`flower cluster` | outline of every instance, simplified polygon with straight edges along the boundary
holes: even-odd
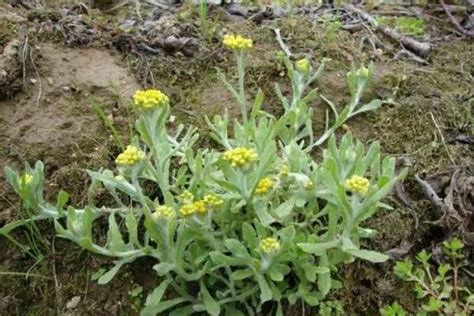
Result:
[[[290,170],[288,165],[286,164],[282,164],[284,165],[281,165],[280,169],[279,174],[281,177],[285,177],[289,176],[289,172]]]
[[[28,185],[32,182],[33,178],[34,177],[30,174],[26,173],[20,177],[20,184],[23,185]]]
[[[133,97],[133,102],[136,107],[146,110],[151,109],[158,108],[163,106],[169,103],[169,98],[163,93],[159,90],[153,89],[149,89],[147,90],[140,90],[136,91]]]
[[[190,216],[194,214],[204,215],[206,214],[208,210],[206,206],[206,202],[204,200],[200,200],[195,202],[186,204],[183,205],[180,210],[180,214],[184,217],[186,217]]]
[[[122,152],[122,153],[118,155],[115,161],[117,165],[124,166],[132,166],[136,164],[138,162],[145,159],[145,153],[137,148],[137,147],[130,145]]]
[[[225,160],[230,162],[233,168],[234,167],[247,167],[250,163],[255,161],[258,159],[258,155],[256,154],[255,150],[242,147],[239,147],[234,149],[226,151],[223,156]]]
[[[200,200],[193,203],[195,210],[196,213],[200,215],[203,215],[207,213],[207,209],[206,204],[203,200]]]
[[[306,180],[308,181],[305,181],[303,185],[306,190],[312,190],[314,187],[314,183],[310,180]]]
[[[217,196],[213,194],[208,194],[204,196],[203,200],[205,204],[211,207],[217,207],[223,204],[223,200]]]
[[[181,207],[180,212],[180,213],[183,217],[187,217],[193,215],[196,211],[194,204],[195,203],[191,203],[189,204],[185,204]]]
[[[345,181],[345,185],[346,189],[352,192],[355,192],[363,196],[364,195],[366,194],[369,188],[369,181],[367,178],[355,175]]]
[[[174,211],[171,207],[163,205],[159,205],[155,207],[155,211],[153,214],[154,218],[157,219],[162,218],[170,220],[174,215]]]
[[[279,241],[275,238],[271,237],[270,237],[263,239],[260,243],[260,247],[263,252],[263,253],[268,254],[276,252],[280,249],[280,245]]]
[[[191,203],[194,199],[194,195],[190,192],[186,190],[187,191],[185,191],[179,195],[180,199],[184,202],[187,203]]]
[[[274,186],[275,185],[273,181],[270,177],[265,177],[258,182],[255,192],[260,195],[262,195],[268,193]]]
[[[248,38],[245,38],[240,35],[225,34],[223,38],[223,43],[225,47],[231,50],[247,50],[252,48],[253,47],[253,43],[252,39]]]
[[[297,70],[302,73],[305,74],[309,71],[310,64],[308,59],[306,58],[304,58],[297,61],[296,61],[295,65]]]

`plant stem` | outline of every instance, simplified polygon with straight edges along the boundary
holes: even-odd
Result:
[[[239,97],[239,102],[241,109],[242,116],[243,122],[246,127],[248,119],[247,116],[247,110],[245,92],[244,82],[245,78],[245,53],[242,51],[236,51],[235,56],[237,64],[238,77]]]

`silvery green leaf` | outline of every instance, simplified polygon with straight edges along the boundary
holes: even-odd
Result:
[[[237,270],[232,273],[231,278],[236,281],[242,280],[253,276],[254,274],[254,272],[250,269],[246,268],[248,269],[243,269]]]
[[[176,299],[165,300],[167,301],[162,301],[156,304],[145,305],[144,309],[140,312],[140,316],[152,316],[157,315],[175,306],[184,302],[186,302],[186,298],[174,298]]]
[[[110,282],[124,264],[128,263],[134,260],[134,258],[125,258],[120,260],[114,261],[115,265],[115,266],[108,271],[102,274],[98,279],[98,283],[102,285],[107,283]]]
[[[268,226],[273,223],[276,222],[276,219],[271,216],[268,212],[265,206],[261,205],[263,206],[258,207],[255,209],[255,213],[260,221],[263,225]]]
[[[173,270],[175,267],[175,265],[167,262],[161,262],[159,263],[154,265],[153,268],[159,276],[162,276]]]
[[[318,274],[318,278],[317,283],[318,283],[318,287],[323,297],[327,295],[329,292],[331,288],[331,276],[329,272],[328,273],[324,273]],[[319,262],[319,266],[322,267],[328,267],[329,265],[328,258],[325,252],[320,258]]]
[[[258,284],[261,292],[260,295],[260,303],[263,303],[272,299],[273,297],[272,291],[265,278],[262,274],[258,274],[256,275]]]
[[[354,256],[371,262],[378,263],[384,262],[390,258],[386,255],[378,252],[368,250],[358,249],[354,249],[347,251],[347,252]]]
[[[207,313],[211,315],[219,315],[221,310],[220,307],[219,303],[211,296],[207,289],[204,285],[202,281],[201,283],[201,292],[203,303],[205,307]]]
[[[256,231],[254,229],[249,223],[244,222],[242,225],[242,232],[243,240],[247,243],[249,248],[251,249],[256,248],[258,244],[257,239]]]
[[[109,227],[107,235],[107,244],[106,248],[114,252],[119,252],[129,250],[130,247],[127,247],[124,242],[115,218],[115,213],[111,213],[109,216]]]
[[[281,219],[290,215],[292,211],[295,206],[295,198],[293,198],[284,202],[274,209],[274,213]]]
[[[351,117],[352,117],[361,113],[370,111],[374,111],[378,109],[382,105],[382,101],[378,99],[375,99],[370,102],[369,103],[362,106],[357,110],[353,112],[350,116]]]
[[[224,243],[227,249],[229,249],[232,253],[232,254],[238,258],[247,259],[251,257],[248,252],[247,249],[239,240],[235,239],[225,239]]]
[[[298,243],[297,245],[305,252],[314,254],[318,256],[324,255],[326,252],[326,250],[338,247],[341,243],[341,241],[339,240],[332,240],[332,241],[317,243]]]

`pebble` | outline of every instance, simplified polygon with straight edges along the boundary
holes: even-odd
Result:
[[[81,298],[80,296],[76,296],[70,299],[66,304],[66,309],[75,309],[77,307],[81,300]]]

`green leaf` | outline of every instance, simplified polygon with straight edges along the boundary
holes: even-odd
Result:
[[[337,247],[341,244],[341,240],[332,240],[334,241],[330,241],[321,243],[298,243],[297,245],[305,252],[314,254],[318,256],[325,254],[326,250]]]
[[[255,119],[259,113],[261,109],[261,108],[264,98],[263,90],[259,89],[255,98],[253,105],[251,116],[252,119]]]
[[[276,219],[272,217],[264,207],[257,207],[255,210],[255,214],[256,214],[259,220],[263,225],[268,226],[277,221],[276,220]]]
[[[162,262],[153,266],[153,269],[157,272],[159,276],[162,276],[168,273],[174,269],[175,267],[175,265],[167,262]]]
[[[386,255],[378,252],[368,250],[358,249],[353,249],[346,251],[350,254],[354,256],[375,263],[379,263],[384,262],[390,258]]]
[[[247,249],[239,240],[235,239],[226,239],[224,243],[227,248],[231,251],[234,256],[239,257],[237,258],[247,259],[251,258],[247,250]]]
[[[331,274],[329,273],[322,273],[318,275],[318,279],[317,284],[318,282],[318,287],[323,297],[328,294],[331,288]],[[328,258],[326,254],[324,254],[324,255],[320,257],[319,264],[320,267],[324,267],[328,268],[329,264]]]
[[[126,251],[127,249],[124,242],[115,218],[115,213],[111,213],[109,216],[109,228],[107,236],[107,248],[113,251],[117,252]]]
[[[106,284],[112,280],[112,279],[118,272],[123,265],[129,262],[129,261],[124,259],[124,260],[115,261],[115,266],[98,278],[98,283],[102,285],[105,284]]]
[[[158,305],[161,301],[161,300],[167,289],[169,284],[171,283],[171,279],[166,279],[161,282],[159,286],[158,286],[147,296],[145,304],[146,306],[153,305]]]
[[[186,299],[182,298],[177,298],[168,300],[162,302],[157,305],[153,305],[145,306],[145,308],[141,311],[140,315],[143,316],[153,316],[163,312],[181,303],[186,301]]]
[[[281,204],[275,209],[274,210],[275,215],[276,215],[281,219],[282,219],[290,215],[295,205],[296,199],[294,198],[290,198],[292,199],[288,200]]]
[[[231,278],[236,281],[242,280],[250,277],[254,275],[254,272],[250,269],[240,269],[242,270],[237,270],[232,273]]]
[[[265,278],[263,275],[259,274],[257,276],[257,281],[261,291],[260,298],[261,302],[259,303],[263,303],[272,299],[273,295],[270,287],[265,279]]]
[[[256,248],[258,243],[256,231],[254,229],[249,223],[244,222],[242,225],[242,233],[243,239],[247,244],[250,249],[252,249]]]
[[[132,209],[130,209],[126,217],[126,222],[125,222],[129,235],[129,237],[130,241],[138,247],[141,247],[140,243],[138,239],[138,234],[137,229],[138,225],[137,220],[134,214]]]
[[[188,316],[193,314],[194,310],[192,305],[188,305],[186,306],[185,306],[173,309],[169,314],[169,316]]]
[[[361,113],[370,111],[374,111],[378,109],[382,105],[382,101],[378,99],[374,99],[369,103],[362,106],[357,110],[350,115],[350,117],[352,117]]]
[[[284,276],[279,270],[272,266],[268,271],[268,274],[273,281],[280,282],[283,280]]]
[[[311,306],[316,306],[319,304],[321,297],[320,293],[316,291],[312,292],[305,292],[303,295],[303,297],[306,303]]]
[[[201,293],[204,305],[208,314],[213,315],[219,315],[220,313],[220,306],[218,302],[211,296],[207,289],[203,284],[203,281],[201,284]]]
[[[58,193],[56,205],[58,212],[61,211],[69,200],[69,196],[68,193],[62,190]]]

